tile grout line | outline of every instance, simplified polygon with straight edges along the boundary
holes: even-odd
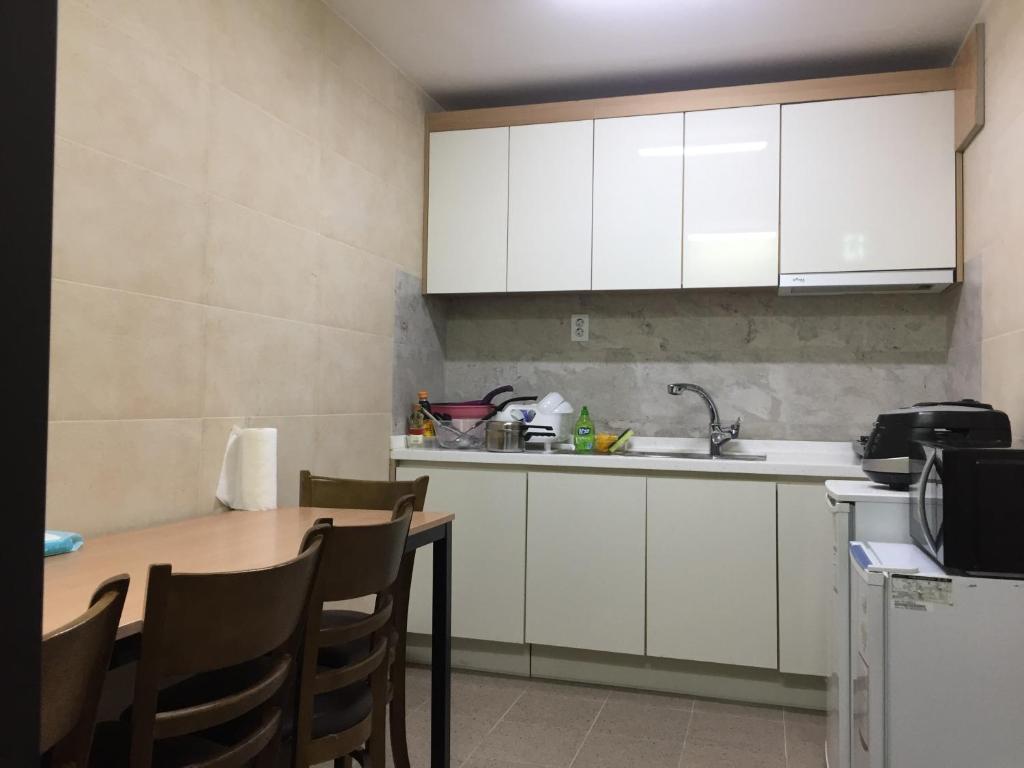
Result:
[[[462,765],[468,764],[480,747],[504,720],[507,715],[527,692],[527,687],[524,687],[510,705],[506,709],[481,739],[479,743],[470,751]]]
[[[141,163],[69,137],[63,134],[55,134],[55,139],[122,164],[140,172],[153,175],[163,180],[201,196],[235,205],[248,211],[270,219],[280,224],[329,240],[337,242],[404,269],[406,265],[402,264],[392,257],[376,253],[362,246],[324,232],[318,223],[315,228],[296,223],[277,214],[271,213],[210,190],[205,182],[202,189],[170,176],[163,172],[141,164]],[[341,153],[328,149],[332,153],[370,174],[390,187],[394,185],[386,179],[365,168]]]
[[[1024,329],[1017,328],[1019,329],[1012,329],[1007,331],[1003,331],[992,336],[982,338],[980,343],[984,343],[986,341],[998,340],[1012,335],[1024,333]]]
[[[597,722],[604,710],[610,698],[611,691],[606,689],[604,698],[601,705],[583,738],[572,759],[569,764],[570,768],[575,764],[587,740],[592,733]]]
[[[217,415],[182,416],[136,417],[89,418],[49,419],[47,424],[76,424],[122,422],[160,422],[181,421],[232,420],[241,421],[250,420],[263,421],[299,418],[342,417],[385,416],[393,415],[383,411],[377,412],[336,412],[263,415],[259,414]]]
[[[324,4],[333,15],[339,19],[353,31],[379,55],[389,64],[409,83],[415,87],[418,91],[429,99],[442,111],[446,110],[441,104],[417,82],[372,42],[352,23],[328,1],[324,0]]]
[[[78,8],[93,16],[115,33],[126,38],[146,54],[184,71],[208,87],[210,93],[215,88],[220,88],[260,111],[267,117],[289,130],[320,146],[324,142],[318,126],[315,134],[292,123],[266,106],[254,100],[251,96],[241,93],[222,76],[214,73],[216,66],[212,56],[209,61],[209,69],[205,72],[199,71],[182,57],[167,49],[162,45],[149,42],[134,32],[124,27],[117,18],[99,11],[83,0],[77,0]],[[330,55],[320,35],[315,35],[316,43],[319,50],[315,56],[324,63],[339,70],[347,82],[353,84],[389,113],[390,118],[403,123],[407,115],[378,97],[371,86],[348,74],[344,66]],[[437,104],[437,102],[374,45],[370,43],[371,48],[408,82]],[[325,2],[328,11],[362,37],[359,31]],[[321,90],[316,101],[317,122],[320,123],[323,91]],[[294,36],[304,38],[307,42],[314,38],[303,32],[291,32]],[[375,175],[381,175],[365,167],[358,160],[351,160],[354,164]]]
[[[157,295],[124,288],[77,281],[64,278],[52,277],[51,282],[72,286],[79,286],[96,290],[116,292],[144,298],[197,307],[204,309],[211,309],[242,314],[254,317],[286,322],[318,329],[322,328],[330,330],[359,334],[380,339],[394,339],[393,333],[387,334],[348,328],[275,315],[270,315],[243,309],[199,302],[191,300]]]
[[[686,733],[685,731],[680,755],[677,762],[677,768],[682,768],[685,754],[685,749],[690,729],[694,717],[696,700],[695,698],[691,698],[690,711],[687,723]]]
[[[788,735],[786,717],[786,709],[782,708],[782,719],[784,743],[784,755],[786,768],[789,768],[788,741]]]

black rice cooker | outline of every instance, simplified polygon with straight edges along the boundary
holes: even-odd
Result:
[[[1009,419],[1004,412],[993,409],[991,405],[970,400],[924,403],[880,413],[864,445],[862,469],[871,480],[898,489],[906,489],[911,482],[910,445],[912,441],[927,441],[950,445],[961,445],[983,447],[1008,447],[1011,443],[1011,431]]]

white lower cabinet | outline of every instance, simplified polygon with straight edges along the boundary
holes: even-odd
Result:
[[[457,516],[453,526],[452,631],[454,637],[522,644],[524,640],[524,588],[526,557],[526,472],[510,469],[463,469],[414,466],[402,466],[397,469],[397,480],[411,480],[425,474],[430,477],[425,509],[452,512]],[[427,634],[431,633],[432,555],[430,546],[417,550],[410,606],[409,631]]]
[[[531,644],[771,669],[790,674],[825,676],[832,577],[832,522],[824,507],[823,483],[751,479],[611,474],[603,472],[528,471],[524,468],[460,468],[419,464],[398,467],[399,481],[430,475],[426,509],[454,512],[453,541],[452,622],[453,637],[517,644]],[[431,633],[432,553],[428,546],[417,551],[409,619],[410,632]]]
[[[833,578],[832,572],[833,526],[832,515],[826,511],[824,490],[822,483],[779,483],[777,487],[778,523],[779,670],[787,673],[822,676],[827,675],[827,655],[828,633],[831,629],[830,600]]]
[[[727,479],[649,478],[647,490],[647,655],[773,669],[777,667],[776,532],[775,482]]]
[[[646,477],[590,473],[530,472],[528,476],[528,501],[526,641],[530,643],[630,654],[644,654],[644,529]]]

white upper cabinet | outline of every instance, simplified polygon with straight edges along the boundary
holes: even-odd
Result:
[[[782,107],[781,246],[781,273],[807,273],[951,268],[955,266],[955,220],[954,94],[947,91],[789,105]]]
[[[591,289],[591,250],[593,151],[593,120],[511,127],[510,136],[508,189],[508,260],[507,291],[575,291]]]
[[[506,288],[508,214],[509,127],[431,133],[430,140],[427,251],[427,289],[429,293],[467,293],[504,292]]]
[[[860,285],[924,281],[920,269],[951,276],[956,262],[956,198],[953,91],[943,91],[852,99],[438,132],[430,135],[426,280],[428,293],[462,293],[771,287],[814,279],[832,281],[867,279],[855,273],[883,273]]]
[[[665,114],[595,120],[594,143],[594,163],[593,290],[630,289],[678,289],[681,284],[684,114]]]
[[[780,108],[778,104],[687,113],[685,137],[684,239],[682,265],[682,287],[687,288],[753,287],[778,285]]]

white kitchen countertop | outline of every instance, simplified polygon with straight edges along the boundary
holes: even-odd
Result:
[[[850,480],[830,480],[825,483],[826,491],[830,498],[837,502],[853,503],[862,502],[909,503],[908,492],[904,490],[894,490],[885,485],[862,479],[858,481]]]
[[[764,461],[729,460],[725,458],[716,460],[592,454],[550,453],[532,450],[520,453],[501,453],[476,450],[409,448],[405,446],[405,436],[392,436],[391,445],[391,459],[397,462],[436,462],[466,464],[513,465],[555,468],[588,468],[616,470],[656,471],[837,478],[865,481],[865,476],[849,442],[774,441],[768,440],[736,440],[726,445],[722,452],[737,451],[748,453],[767,454]],[[634,437],[629,444],[632,450],[655,451],[668,448],[678,450],[707,451],[708,440],[699,438],[653,438]]]

